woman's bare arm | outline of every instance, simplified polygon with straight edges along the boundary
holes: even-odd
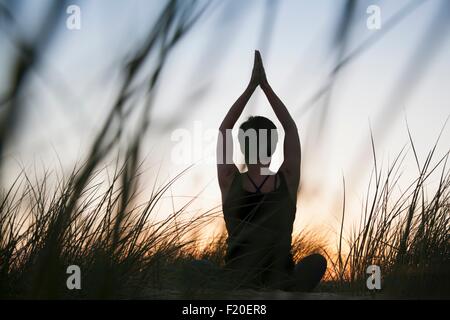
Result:
[[[242,113],[245,107],[259,83],[259,76],[256,55],[252,75],[249,83],[247,87],[241,95],[231,107],[222,122],[219,128],[219,134],[217,146],[217,165],[219,184],[223,193],[223,190],[228,188],[230,181],[237,169],[233,162],[233,147],[231,131]]]
[[[257,59],[261,60],[257,64],[261,66],[260,77],[260,86],[272,107],[273,110],[281,124],[285,132],[284,147],[284,162],[280,168],[285,174],[293,188],[297,189],[300,177],[300,172],[301,150],[300,141],[296,124],[285,105],[273,90],[267,80],[259,52],[257,52]]]

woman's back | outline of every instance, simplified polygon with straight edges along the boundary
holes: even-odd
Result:
[[[295,269],[291,253],[291,237],[296,210],[296,201],[300,178],[301,151],[300,140],[296,124],[285,105],[273,90],[267,79],[259,51],[255,51],[254,64],[250,81],[244,91],[232,105],[219,127],[217,150],[217,174],[222,196],[224,217],[228,234],[226,260],[226,268],[236,273],[240,284],[311,291],[319,282],[326,270],[326,258],[317,254],[306,257],[296,264]],[[234,163],[233,138],[232,131],[252,95],[258,86],[262,89],[285,133],[283,144],[283,161],[276,176],[268,175],[272,158],[278,142],[278,128],[270,119],[260,116],[252,116],[240,125],[238,135],[239,144],[245,160],[245,164],[250,174],[241,174]],[[273,183],[272,189],[266,186]]]
[[[253,180],[246,174],[236,173],[229,191],[223,204],[223,211],[228,233],[226,260],[226,268],[236,273],[241,283],[249,285],[279,287],[294,267],[291,254],[291,237],[296,208],[296,203],[289,194],[284,176],[281,172],[276,174],[272,191],[264,193],[260,191],[267,178],[258,186],[252,182],[256,188],[255,192],[244,189],[244,179]]]

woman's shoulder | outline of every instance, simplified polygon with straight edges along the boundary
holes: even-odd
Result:
[[[239,170],[236,170],[236,171],[231,178],[231,182],[226,194],[223,194],[223,203],[228,202],[226,201],[230,199],[230,195],[236,192],[238,188],[241,184],[242,174]]]

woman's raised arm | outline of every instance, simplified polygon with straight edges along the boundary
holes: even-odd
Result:
[[[284,161],[280,169],[290,181],[290,183],[295,192],[298,187],[300,176],[300,172],[301,150],[300,141],[296,124],[285,105],[273,90],[267,80],[260,53],[257,50],[256,54],[256,58],[261,69],[259,73],[260,79],[260,86],[267,98],[273,110],[284,129],[285,133],[283,153],[284,155]]]
[[[250,81],[247,87],[241,95],[231,107],[222,122],[219,128],[219,134],[217,146],[217,164],[219,183],[222,189],[227,187],[229,178],[233,176],[237,169],[233,162],[233,145],[231,131],[242,113],[242,112],[259,83],[260,66],[258,66],[258,61],[257,56],[255,53],[254,65]]]

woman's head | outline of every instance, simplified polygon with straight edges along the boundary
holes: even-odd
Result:
[[[267,118],[262,116],[250,116],[247,120],[240,125],[238,136],[241,150],[245,157],[246,164],[268,164],[275,150],[278,138],[277,128],[273,122]]]

